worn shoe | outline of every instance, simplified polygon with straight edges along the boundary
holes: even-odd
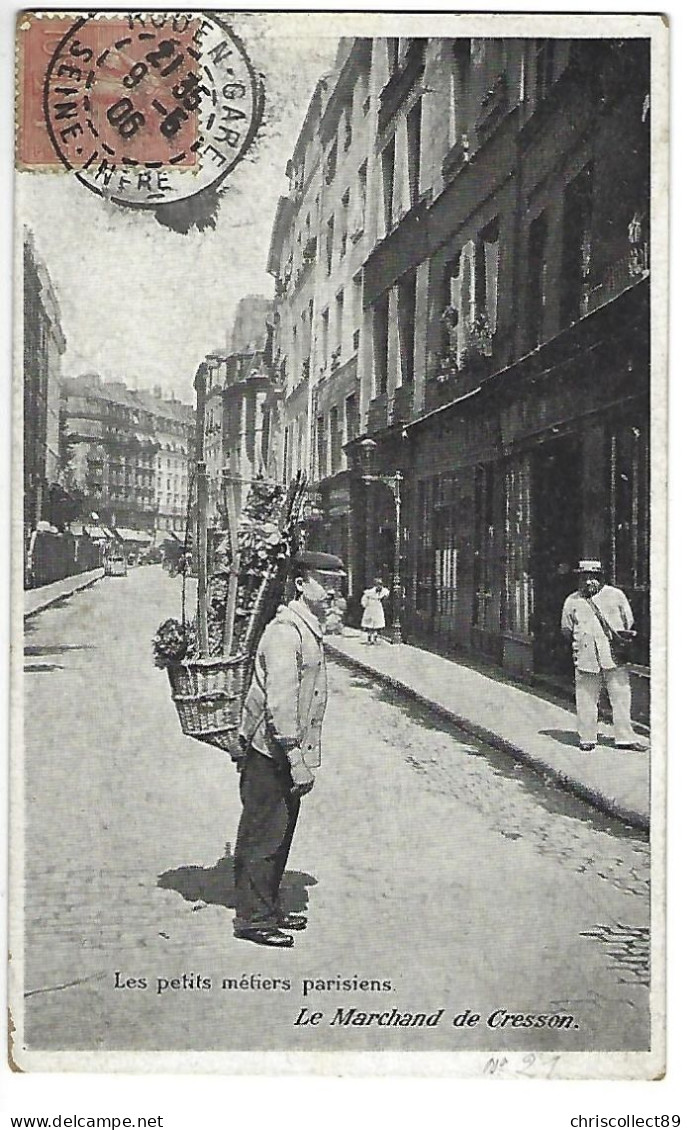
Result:
[[[597,744],[593,742],[586,742],[580,741],[579,746],[580,750],[589,752],[594,750]]]
[[[270,928],[239,928],[234,931],[236,937],[242,940],[247,940],[259,945],[277,948],[288,948],[293,946],[294,940],[292,936],[283,932],[277,928]]]
[[[306,929],[308,921],[306,916],[297,914],[287,913],[280,918],[278,923],[279,929],[286,930],[300,931]]]
[[[631,741],[633,742],[619,743],[615,743],[615,748],[623,750],[629,750],[641,752],[645,752],[649,750],[649,745],[642,741]]]

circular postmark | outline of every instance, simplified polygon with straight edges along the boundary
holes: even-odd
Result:
[[[49,62],[44,87],[44,113],[51,140],[63,164],[89,189],[118,204],[154,209],[198,194],[224,180],[241,159],[254,139],[262,117],[262,90],[241,40],[213,14],[157,13],[94,15],[77,20],[60,42]]]

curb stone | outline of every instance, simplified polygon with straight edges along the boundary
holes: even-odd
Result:
[[[325,641],[325,648],[330,656],[344,665],[366,673],[382,683],[413,699],[434,713],[476,739],[511,756],[524,764],[548,777],[560,787],[571,792],[598,810],[642,831],[649,832],[650,821],[647,815],[620,805],[617,801],[592,787],[555,768],[543,759],[516,745],[500,735],[448,709],[405,683],[370,666],[363,661],[342,652]]]
[[[56,604],[69,599],[76,593],[85,590],[93,585],[104,577],[104,573],[102,569],[97,576],[91,576],[87,579],[82,581],[69,590],[59,593],[52,594],[45,602],[32,609],[24,612],[24,620],[30,619]],[[40,590],[25,590],[28,592],[36,592]]]

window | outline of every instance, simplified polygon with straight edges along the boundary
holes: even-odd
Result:
[[[387,55],[390,75],[394,72],[399,64],[400,58],[400,40],[396,37],[391,37],[386,39]]]
[[[334,235],[334,218],[332,215],[327,223],[326,246],[326,257],[327,275],[330,275],[332,270]]]
[[[389,323],[389,302],[387,293],[375,303],[373,312],[374,326],[375,395],[386,394],[388,382],[388,345]]]
[[[567,187],[565,192],[562,246],[562,267],[560,276],[562,285],[561,304],[561,315],[562,325],[567,326],[575,322],[586,313],[586,302],[589,281],[592,241],[593,175],[592,165],[587,165]]]
[[[555,80],[555,41],[547,39],[537,39],[535,50],[536,74],[536,100],[540,101],[546,98],[550,88]]]
[[[543,340],[544,328],[544,314],[546,299],[546,255],[548,228],[546,212],[544,212],[530,224],[528,246],[528,275],[526,321],[528,338],[527,343],[529,348],[535,347]]]
[[[475,259],[476,266],[475,289],[476,317],[482,316],[489,334],[495,334],[497,322],[498,279],[499,261],[499,222],[496,218],[481,232]]]
[[[345,256],[347,248],[348,234],[348,213],[350,201],[350,194],[347,190],[342,199],[342,216],[341,239],[341,246],[340,253],[342,259]]]
[[[337,168],[337,143],[334,142],[327,156],[325,180],[327,185],[330,185],[333,181],[335,177]]]
[[[365,162],[358,168],[357,197],[355,209],[355,214],[353,218],[353,240],[364,231],[366,212],[367,186],[367,163]]]
[[[343,146],[344,152],[347,152],[352,142],[352,102],[349,102],[346,106],[344,113],[344,131]]]
[[[531,482],[529,456],[522,456],[511,461],[506,472],[506,492],[505,527],[506,543],[505,591],[506,630],[523,635],[529,635],[533,603],[533,586],[530,568]]]
[[[318,469],[318,478],[323,479],[326,475],[326,446],[325,423],[323,415],[318,415],[316,422],[316,441]]]
[[[360,337],[360,328],[362,324],[362,291],[363,275],[361,270],[353,278],[353,284],[351,302],[351,324],[353,331],[353,351],[357,351],[359,347]]]
[[[342,348],[343,323],[344,303],[344,291],[340,290],[336,295],[335,316],[335,324],[334,347],[339,350]]]
[[[323,368],[326,369],[329,359],[328,351],[329,345],[329,311],[327,307],[322,314],[322,358]]]
[[[418,202],[420,189],[421,141],[422,98],[419,98],[408,114],[407,119],[408,166],[410,201],[411,208]]]
[[[395,134],[381,153],[384,218],[384,226],[387,233],[392,227],[393,204],[393,193],[395,158]]]
[[[346,442],[350,442],[359,433],[359,417],[356,393],[352,393],[345,399],[345,420]]]
[[[415,335],[416,305],[416,274],[412,270],[398,285],[398,314],[402,380],[403,384],[412,383],[414,379],[414,357]]]
[[[330,448],[331,464],[331,474],[337,473],[340,468],[341,460],[341,435],[339,425],[339,419],[338,406],[330,408],[329,419]]]

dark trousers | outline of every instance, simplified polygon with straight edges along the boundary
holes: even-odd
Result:
[[[235,928],[275,927],[280,919],[279,887],[284,873],[300,807],[300,798],[291,792],[292,782],[288,760],[281,750],[275,759],[250,748],[241,772],[240,794],[243,807],[238,829],[234,858],[236,911]]]

